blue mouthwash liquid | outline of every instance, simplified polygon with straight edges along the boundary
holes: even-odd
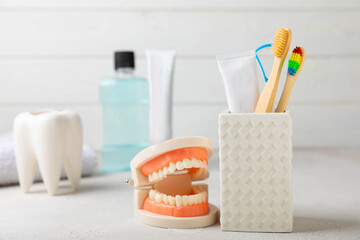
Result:
[[[149,93],[147,79],[136,77],[133,74],[135,68],[134,59],[134,52],[115,52],[115,63],[116,77],[106,79],[101,82],[100,87],[100,99],[103,106],[103,118],[104,140],[102,150],[102,164],[104,172],[110,172],[129,171],[130,167],[129,163],[136,154],[145,148],[149,146]]]

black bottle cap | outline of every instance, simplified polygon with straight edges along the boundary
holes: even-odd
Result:
[[[114,53],[115,66],[115,70],[117,70],[119,68],[135,68],[134,57],[134,52],[132,51],[118,51]]]

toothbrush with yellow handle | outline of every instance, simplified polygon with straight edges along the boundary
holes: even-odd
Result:
[[[274,41],[272,47],[274,59],[272,70],[267,82],[260,96],[256,106],[255,113],[271,112],[273,107],[277,90],[282,67],[288,52],[290,46],[292,34],[291,36],[291,30],[286,28],[279,28],[276,33]]]
[[[287,77],[283,91],[277,107],[275,111],[276,112],[285,112],[290,95],[295,82],[301,71],[304,64],[305,58],[305,50],[301,47],[296,47],[293,51],[290,57],[288,65],[288,72]]]

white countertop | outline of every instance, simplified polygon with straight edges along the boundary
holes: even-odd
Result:
[[[7,239],[139,239],[173,240],[194,237],[201,239],[335,239],[360,239],[360,150],[296,150],[294,154],[293,189],[294,199],[294,233],[263,233],[221,232],[219,223],[208,228],[187,230],[164,229],[148,226],[135,220],[132,215],[132,188],[123,183],[130,173],[125,173],[102,175],[82,179],[81,188],[76,194],[67,194],[69,184],[66,180],[61,182],[63,195],[52,197],[46,194],[43,184],[38,183],[33,186],[30,194],[23,194],[18,186],[0,187],[0,240]],[[209,188],[209,201],[219,207],[219,174],[217,161],[213,159],[209,167],[211,176],[207,181]]]

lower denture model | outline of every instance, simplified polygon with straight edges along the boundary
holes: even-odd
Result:
[[[192,185],[192,181],[199,181],[204,180],[210,176],[207,167],[209,159],[213,153],[211,142],[207,138],[199,137],[184,137],[166,141],[152,146],[144,150],[137,154],[130,164],[132,173],[132,177],[131,181],[135,188],[134,198],[135,218],[145,223],[153,226],[169,228],[195,228],[208,226],[217,222],[218,218],[218,212],[216,207],[208,203],[208,194],[207,185],[203,184]]]

